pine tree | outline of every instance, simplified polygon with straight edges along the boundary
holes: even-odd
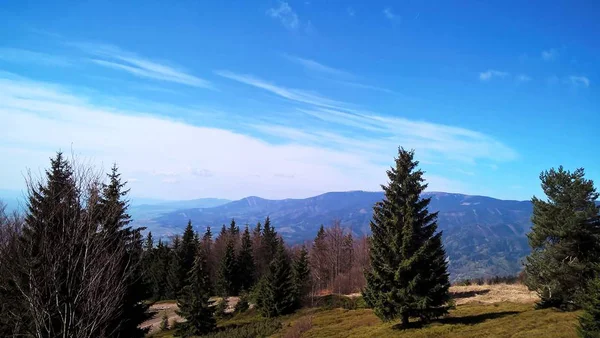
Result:
[[[182,291],[181,295],[178,299],[178,305],[179,309],[176,313],[185,319],[185,321],[177,325],[177,336],[187,337],[206,334],[212,331],[216,328],[216,322],[214,316],[214,309],[209,302],[210,292],[210,288],[207,271],[207,261],[201,250],[199,250],[186,282],[186,285]]]
[[[263,229],[262,244],[262,258],[266,260],[266,262],[270,262],[273,258],[278,248],[279,240],[275,228],[271,226],[270,218],[268,216],[265,221]]]
[[[579,319],[578,333],[581,338],[600,338],[600,278],[595,278],[589,282],[583,302],[584,314]]]
[[[167,299],[168,288],[168,278],[170,258],[170,251],[168,247],[163,244],[162,240],[159,239],[157,246],[152,252],[149,272],[150,286],[153,300],[160,300]]]
[[[184,283],[186,280],[185,276],[181,274],[183,270],[181,264],[182,260],[180,256],[180,241],[179,236],[175,236],[172,245],[169,250],[169,254],[167,280],[167,286],[166,295],[167,299],[176,299],[181,291]]]
[[[214,290],[217,278],[216,277],[216,273],[218,265],[218,262],[216,258],[214,253],[213,246],[212,234],[210,226],[208,226],[202,238],[200,247],[204,254],[207,259],[207,267],[211,289]]]
[[[103,230],[107,232],[109,237],[115,239],[110,243],[114,246],[107,250],[115,250],[120,246],[126,246],[125,255],[122,260],[120,271],[113,271],[120,275],[126,284],[126,291],[122,301],[120,318],[114,318],[110,325],[109,330],[115,337],[144,337],[149,329],[139,328],[140,324],[150,317],[147,311],[149,307],[144,301],[150,296],[149,287],[145,284],[144,272],[142,268],[142,237],[141,232],[143,228],[130,228],[131,218],[127,211],[129,202],[125,199],[129,190],[125,189],[126,182],[122,182],[116,164],[114,164],[108,177],[108,184],[104,184],[100,204],[103,211]]]
[[[237,295],[238,291],[237,267],[237,262],[235,253],[233,240],[230,238],[227,243],[224,256],[221,262],[219,273],[219,289],[222,296],[233,296]]]
[[[256,280],[258,280],[262,277],[267,265],[264,261],[262,254],[262,226],[260,221],[254,228],[252,232],[252,238],[253,256],[255,260],[256,270]]]
[[[283,242],[278,240],[275,254],[269,266],[267,274],[263,277],[258,294],[257,305],[261,313],[265,317],[274,317],[291,313],[296,309],[297,304],[295,294],[293,274],[289,258],[286,252]]]
[[[180,243],[178,256],[180,259],[180,267],[182,270],[180,273],[184,281],[182,284],[182,287],[185,283],[186,278],[185,277],[191,269],[194,263],[195,257],[198,249],[197,244],[195,237],[195,233],[192,225],[191,220],[189,220],[183,234],[181,238],[181,243]]]
[[[255,278],[255,265],[254,263],[252,243],[248,226],[246,226],[242,236],[240,249],[238,257],[238,265],[239,271],[238,275],[239,285],[240,290],[248,292],[254,284]]]
[[[394,166],[386,172],[390,181],[387,186],[382,186],[386,197],[374,206],[373,219],[370,224],[372,232],[372,243],[370,257],[372,268],[365,274],[367,285],[363,292],[365,300],[369,306],[373,308],[376,315],[386,322],[400,317],[403,325],[408,325],[410,317],[419,317],[424,321],[447,314],[449,295],[449,284],[445,254],[441,240],[441,233],[437,233],[437,213],[430,213],[427,209],[431,199],[419,197],[428,185],[423,183],[423,172],[417,168],[419,162],[414,160],[414,151],[407,151],[400,147]]]
[[[295,294],[298,302],[302,302],[303,298],[307,295],[310,289],[309,280],[310,282],[310,274],[309,259],[308,252],[303,245],[298,256],[294,261],[293,270],[294,284]]]
[[[562,166],[557,169],[551,169],[540,174],[542,189],[547,197],[547,201],[536,198],[532,199],[533,206],[532,227],[528,237],[532,252],[527,258],[525,266],[526,276],[525,282],[529,289],[537,292],[541,299],[540,307],[552,306],[567,309],[578,308],[577,300],[585,290],[587,282],[595,276],[600,257],[600,228],[593,220],[598,214],[599,210],[595,202],[599,195],[594,188],[593,181],[585,179],[584,169],[578,169],[573,172],[565,171]]]
[[[315,282],[317,287],[322,288],[326,287],[328,282],[330,278],[330,274],[329,267],[327,262],[328,258],[328,247],[326,239],[326,235],[325,230],[323,225],[321,225],[313,243],[310,257],[311,265],[314,269],[313,274],[314,272]]]

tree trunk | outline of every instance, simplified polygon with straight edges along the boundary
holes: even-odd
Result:
[[[408,327],[409,323],[409,317],[408,313],[402,313],[402,325],[404,328]]]

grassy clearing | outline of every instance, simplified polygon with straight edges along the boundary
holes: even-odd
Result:
[[[453,287],[451,291],[457,304],[448,316],[422,327],[403,329],[398,328],[398,322],[383,323],[373,314],[372,310],[364,308],[364,301],[359,297],[350,301],[342,296],[324,296],[317,302],[319,307],[303,309],[294,314],[269,321],[282,323],[280,327],[271,337],[282,338],[317,337],[405,337],[409,338],[424,337],[545,337],[576,337],[575,329],[580,312],[563,312],[551,309],[534,310],[534,302],[538,299],[521,285],[499,285]],[[218,320],[218,325],[222,332],[228,332],[228,337],[250,337],[242,334],[262,325],[266,321],[254,309],[245,313]],[[173,331],[155,333],[152,337],[162,338],[173,337]]]

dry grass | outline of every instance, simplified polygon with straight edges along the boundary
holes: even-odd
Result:
[[[535,292],[529,291],[526,286],[519,284],[495,284],[493,285],[481,285],[459,286],[451,286],[450,291],[457,305],[472,303],[476,302],[477,303],[490,304],[503,302],[524,303],[536,303],[539,299]]]
[[[369,309],[348,310],[339,308],[330,309],[320,308],[305,308],[295,314],[278,318],[283,324],[281,329],[272,336],[281,338],[292,337],[391,337],[419,338],[432,337],[454,338],[495,337],[576,337],[577,312],[563,312],[551,309],[535,310],[533,305],[539,298],[521,285],[498,284],[494,285],[453,286],[451,290],[457,305],[447,316],[422,327],[418,327],[419,323],[414,323],[415,328],[405,329],[399,328],[398,321],[384,323]],[[264,320],[254,309],[245,313],[218,322],[219,327],[234,326],[241,326]],[[172,332],[158,332],[155,337],[172,337]]]

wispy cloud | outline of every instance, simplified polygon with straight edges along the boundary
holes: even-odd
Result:
[[[29,50],[14,48],[0,48],[0,60],[8,62],[17,63],[37,64],[45,66],[52,66],[65,67],[73,65],[72,61],[66,58],[61,56],[38,52]]]
[[[483,81],[488,81],[496,77],[500,78],[504,78],[508,76],[510,74],[509,73],[501,71],[495,70],[490,69],[490,70],[483,72],[479,73],[479,79]]]
[[[586,87],[586,88],[590,86],[590,81],[587,77],[583,76],[569,76],[568,79],[571,85],[576,86],[582,87]]]
[[[348,7],[347,10],[348,15],[352,17],[354,17],[356,13],[355,14],[355,10],[351,7]]]
[[[391,21],[395,21],[399,19],[399,16],[395,14],[391,8],[389,7],[388,7],[383,10],[383,14],[387,19]]]
[[[229,71],[223,70],[221,71],[216,71],[215,73],[220,76],[268,91],[281,97],[298,102],[303,103],[310,104],[318,106],[335,108],[345,105],[341,102],[329,99],[314,93],[298,89],[291,89],[276,85],[248,74],[240,74]]]
[[[518,74],[516,78],[517,82],[518,82],[522,83],[531,81],[533,79],[529,76],[524,74]]]
[[[285,54],[286,58],[302,66],[307,70],[319,72],[340,77],[344,77],[348,78],[355,77],[348,72],[328,66],[313,60],[291,55]]]
[[[542,51],[541,55],[542,59],[546,61],[550,61],[555,60],[558,56],[558,52],[556,49],[552,48],[553,49],[550,49]]]
[[[153,61],[139,56],[134,53],[125,51],[115,46],[99,44],[83,43],[75,43],[71,44],[96,57],[89,60],[98,65],[127,72],[136,76],[152,79],[170,82],[196,87],[214,89],[213,85],[208,81],[193,75],[179,67]]]
[[[296,56],[284,54],[286,58],[302,66],[307,70],[324,74],[330,76],[327,80],[351,87],[372,90],[383,92],[390,94],[394,94],[395,92],[389,89],[377,86],[361,83],[357,81],[357,76],[347,71],[325,65],[314,60],[303,58]]]
[[[279,6],[275,8],[271,8],[267,10],[267,15],[273,18],[278,20],[287,28],[292,30],[296,30],[300,24],[298,16],[293,10],[287,2],[280,1]]]
[[[218,75],[265,90],[285,99],[306,105],[302,110],[311,121],[310,127],[302,127],[298,124],[282,124],[269,119],[229,123],[226,129],[204,127],[149,114],[147,109],[132,110],[120,108],[121,100],[101,99],[102,105],[92,104],[90,98],[61,86],[46,83],[0,76],[0,120],[7,122],[0,125],[0,156],[9,159],[8,167],[27,165],[31,168],[39,168],[53,151],[72,147],[102,163],[118,162],[125,177],[134,177],[145,183],[136,188],[136,194],[169,198],[215,197],[238,198],[247,195],[260,195],[269,198],[309,196],[327,191],[355,189],[376,190],[385,179],[385,170],[399,145],[416,149],[419,159],[426,163],[443,160],[450,165],[490,163],[514,160],[517,156],[515,151],[490,136],[468,129],[343,108],[351,105],[312,93],[281,87],[256,78],[223,71]],[[471,192],[462,183],[429,173],[427,177],[431,190]],[[272,177],[282,173],[293,176],[295,180],[272,182]],[[173,105],[160,108],[167,112],[192,108]],[[19,126],[27,125],[30,133],[24,134]],[[239,127],[239,123],[250,124],[251,129]],[[19,179],[19,171],[8,179]],[[211,147],[198,147],[199,144],[211,144]]]

